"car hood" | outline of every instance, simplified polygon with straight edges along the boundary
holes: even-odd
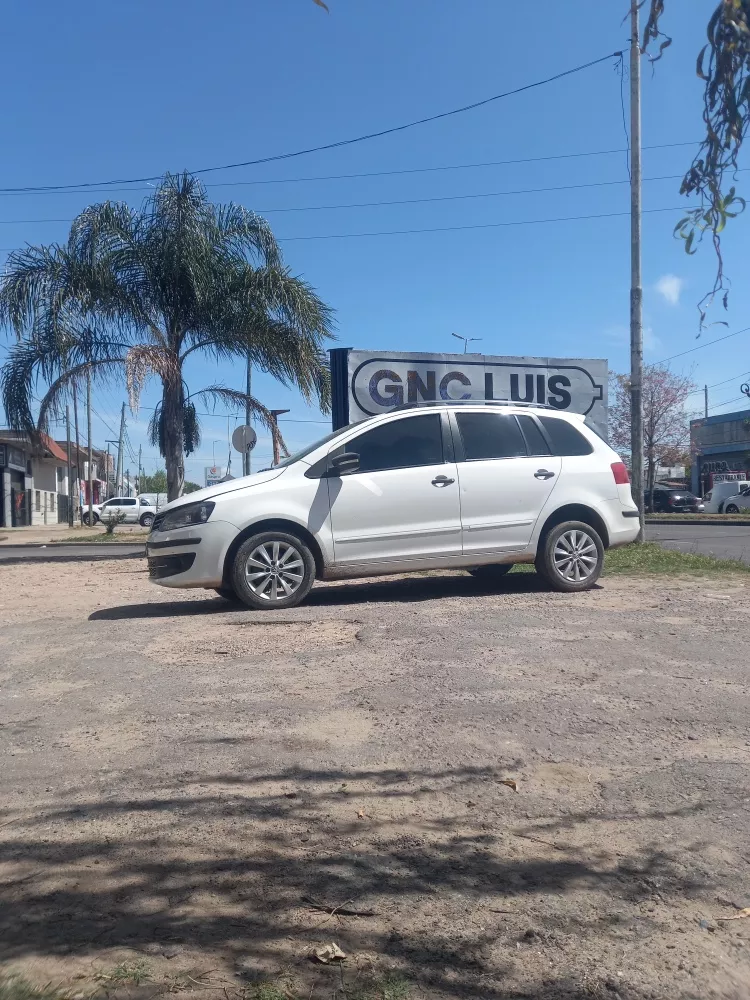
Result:
[[[189,493],[159,508],[159,513],[192,503],[213,499],[221,495],[268,482],[278,477],[284,472],[286,468],[275,468],[238,478]]]

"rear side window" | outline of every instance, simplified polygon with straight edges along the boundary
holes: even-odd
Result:
[[[529,450],[529,455],[534,456],[550,456],[550,449],[535,420],[529,415],[519,415],[517,418],[524,434]]]
[[[359,472],[373,472],[384,470],[442,464],[443,458],[441,419],[439,413],[405,418],[381,425],[353,440],[341,448],[345,451],[357,453],[359,457]]]
[[[456,414],[456,418],[463,444],[465,460],[469,461],[521,457],[526,457],[527,453],[525,442],[516,419],[513,415],[468,412]]]
[[[593,452],[593,448],[589,441],[569,422],[555,417],[539,416],[540,421],[551,441],[553,454],[559,456],[575,456],[588,455]]]

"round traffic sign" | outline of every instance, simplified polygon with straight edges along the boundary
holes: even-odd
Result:
[[[243,454],[250,451],[255,447],[257,440],[257,436],[255,431],[249,424],[236,427],[232,435],[232,444],[235,450]]]

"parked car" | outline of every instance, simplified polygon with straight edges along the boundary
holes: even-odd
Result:
[[[739,481],[723,482],[715,483],[710,492],[705,495],[703,500],[706,513],[725,513],[725,503],[735,497],[743,493],[746,489],[750,488],[750,481],[741,480]]]
[[[726,498],[720,506],[719,513],[735,514],[750,510],[750,484],[738,492]]]
[[[138,523],[145,527],[150,527],[156,515],[155,507],[147,502],[143,503],[138,498],[126,497],[112,498],[101,504],[93,505],[92,512],[94,525],[100,521],[105,521],[109,515],[123,513],[124,517],[122,523]],[[84,524],[89,526],[89,509],[85,504],[82,519]]]
[[[550,586],[562,592],[591,589],[600,575],[605,549],[634,541],[639,531],[638,510],[632,498],[627,470],[617,454],[580,417],[546,407],[454,401],[399,408],[338,430],[267,471],[209,487],[172,502],[156,516],[146,545],[150,576],[155,583],[172,588],[206,588],[256,609],[285,608],[301,603],[316,580],[461,567],[489,580],[502,576],[516,563],[533,563]]]
[[[683,513],[701,513],[705,509],[702,501],[689,491],[665,486],[656,485],[653,490],[653,512]],[[644,507],[646,511],[651,511],[651,491],[646,490],[644,494]]]

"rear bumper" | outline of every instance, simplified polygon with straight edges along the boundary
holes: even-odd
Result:
[[[224,521],[208,522],[204,525],[187,527],[172,531],[151,533],[146,545],[146,553],[151,581],[161,586],[172,588],[214,588],[222,586],[224,565],[227,552],[238,531],[234,525]]]
[[[626,505],[619,499],[613,499],[600,504],[597,509],[605,522],[609,538],[609,547],[613,548],[628,544],[634,541],[638,536],[640,528],[639,512],[635,505]]]

